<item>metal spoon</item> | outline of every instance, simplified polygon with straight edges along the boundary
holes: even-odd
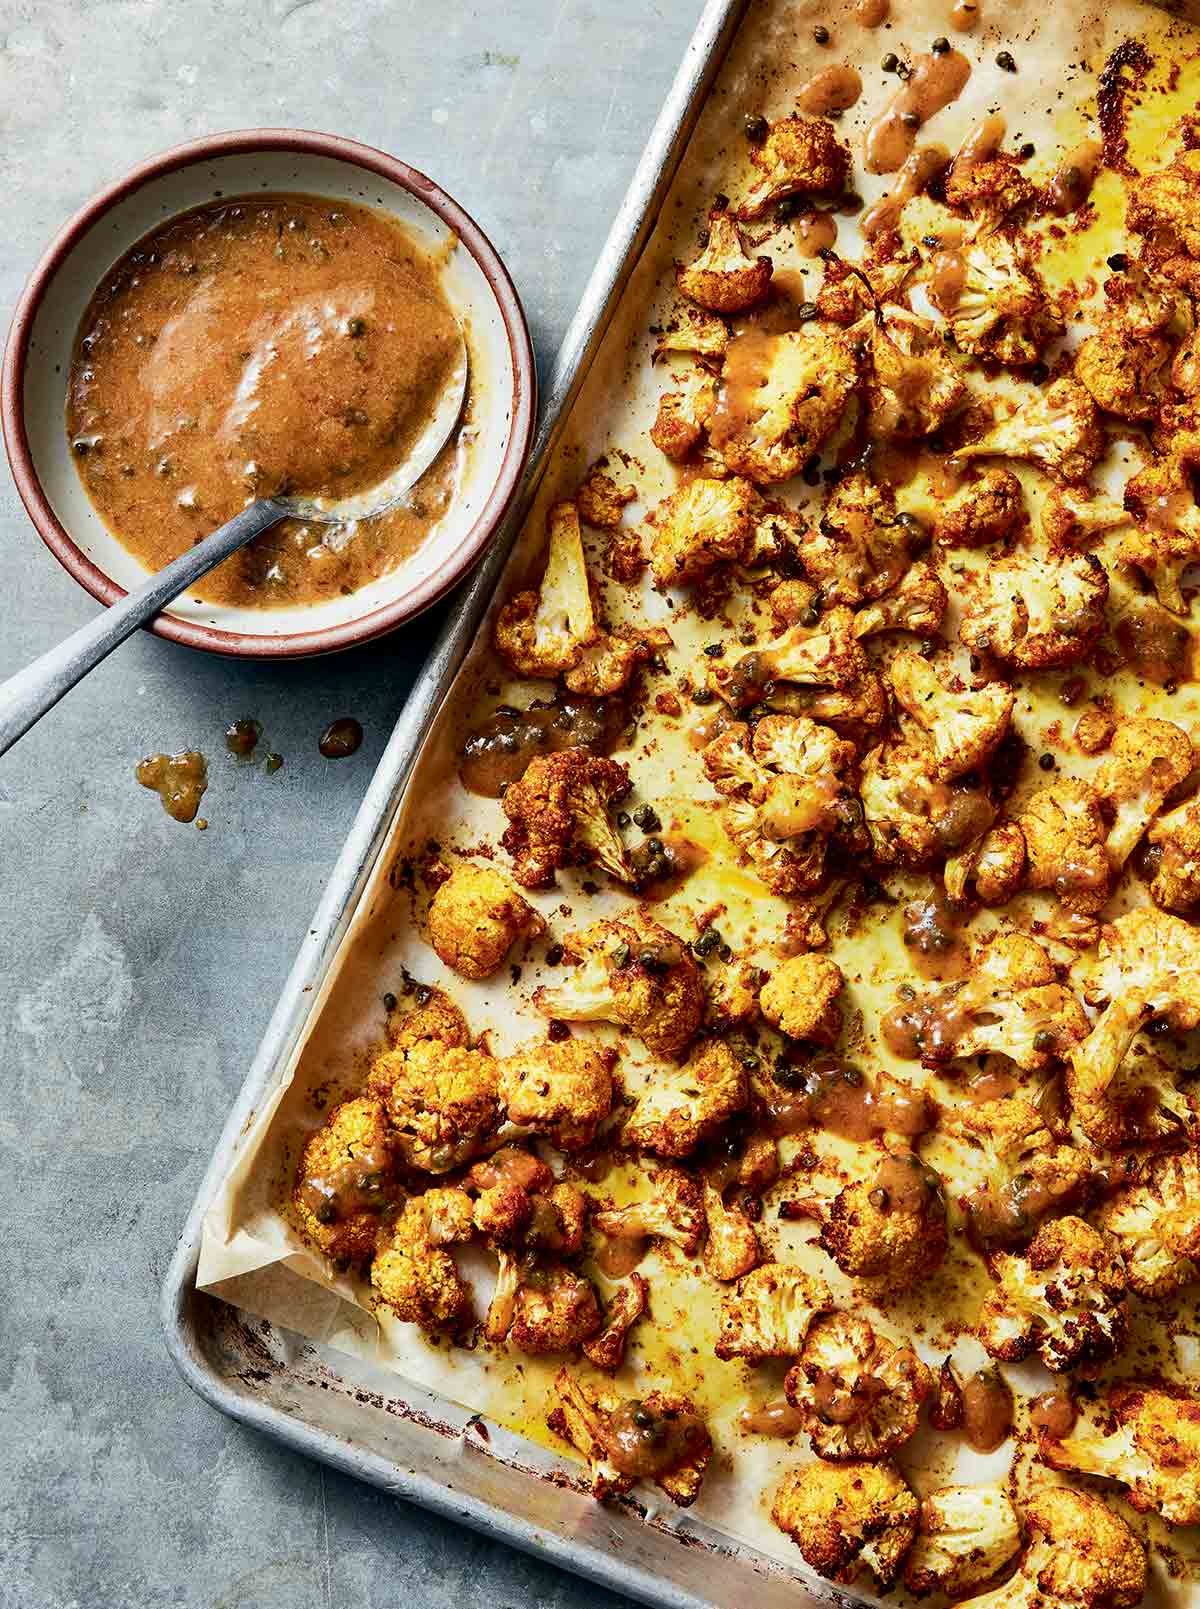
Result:
[[[366,492],[340,500],[278,496],[258,499],[93,620],[0,685],[0,755],[5,752],[94,667],[131,634],[232,553],[286,517],[337,525],[371,518],[390,510],[416,483],[435,460],[458,423],[466,392],[469,359],[460,331],[458,359],[433,414],[408,456],[385,480]]]

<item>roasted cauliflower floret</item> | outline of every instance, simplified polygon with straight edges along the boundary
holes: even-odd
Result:
[[[884,1589],[893,1583],[916,1534],[921,1504],[896,1469],[888,1462],[868,1462],[834,1465],[818,1462],[790,1471],[776,1492],[771,1513],[775,1525],[795,1541],[809,1566],[828,1579],[847,1583],[853,1581],[865,1564]]]
[[[1044,284],[1018,239],[998,230],[975,234],[960,253],[963,272],[962,284],[948,315],[955,344],[964,352],[1017,368],[1038,362],[1044,347],[1061,334],[1063,326],[1048,298]]]
[[[1089,487],[1055,485],[1044,500],[1040,515],[1042,529],[1053,552],[1057,554],[1089,546],[1096,537],[1111,529],[1129,523],[1129,516],[1122,504],[1094,495]]]
[[[608,1117],[613,1105],[612,1051],[597,1049],[582,1039],[530,1042],[500,1063],[499,1088],[510,1122],[544,1135],[561,1150],[574,1151],[591,1144],[601,1123]]]
[[[1020,481],[1012,471],[999,467],[986,469],[976,480],[969,481],[939,506],[932,530],[933,542],[942,547],[958,546],[981,547],[1001,540],[1016,528],[1024,515],[1024,499]]]
[[[729,704],[739,709],[768,698],[774,685],[781,682],[807,687],[841,689],[854,696],[870,673],[866,657],[855,635],[853,611],[840,605],[827,611],[814,628],[802,624],[790,628],[765,646],[727,665],[718,661],[709,671],[709,685]],[[815,719],[829,720],[833,717],[818,712],[815,699],[810,712]]]
[[[983,1586],[997,1576],[1019,1553],[1022,1541],[1021,1523],[1011,1502],[1001,1488],[952,1485],[937,1489],[922,1500],[919,1532],[905,1563],[904,1581],[909,1591],[921,1596],[940,1591],[954,1600]]]
[[[846,1275],[876,1282],[884,1292],[907,1289],[929,1276],[943,1261],[948,1242],[946,1205],[939,1176],[910,1151],[887,1156],[874,1177],[848,1184],[830,1202],[814,1194],[796,1199],[790,1209],[794,1215],[817,1217],[821,1225],[819,1243]]]
[[[680,1168],[666,1167],[651,1176],[654,1187],[654,1197],[618,1208],[610,1207],[594,1213],[593,1224],[604,1234],[614,1239],[641,1240],[648,1238],[662,1239],[678,1246],[687,1257],[694,1256],[700,1246],[706,1225],[702,1187],[698,1180]]]
[[[309,1239],[333,1260],[359,1264],[373,1254],[381,1213],[395,1195],[394,1150],[381,1101],[365,1097],[344,1101],[333,1110],[322,1127],[306,1141],[291,1196],[299,1226]]]
[[[389,1012],[387,1027],[388,1042],[393,1048],[403,1051],[422,1040],[436,1040],[455,1047],[465,1047],[470,1044],[471,1036],[467,1021],[459,1006],[441,989],[419,986],[411,1003],[406,997]],[[368,1087],[372,1093],[383,1093],[373,1089],[368,1080]]]
[[[501,804],[510,824],[500,841],[514,860],[514,879],[525,888],[552,886],[556,869],[579,860],[593,860],[617,880],[628,883],[635,881],[622,840],[608,817],[609,806],[627,792],[630,784],[628,769],[618,761],[595,755],[581,746],[534,757],[523,776],[506,790]]]
[[[683,463],[703,440],[717,403],[717,391],[715,383],[709,375],[695,376],[693,383],[664,393],[660,398],[655,420],[649,431],[651,440],[667,458],[676,463]]]
[[[901,864],[917,868],[931,861],[943,846],[937,831],[937,821],[948,805],[948,788],[934,777],[935,763],[932,753],[904,743],[884,743],[871,750],[863,763],[860,796],[875,861],[882,865]]]
[[[547,515],[548,547],[544,574],[538,591],[521,591],[502,607],[494,623],[495,650],[518,675],[550,679],[577,664],[584,648],[594,639],[597,629],[584,554],[578,511],[572,501],[554,504]]]
[[[1149,831],[1148,838],[1158,857],[1150,886],[1150,893],[1156,904],[1165,910],[1181,914],[1191,911],[1200,901],[1200,799],[1194,798],[1158,818]]]
[[[1096,790],[1115,812],[1107,843],[1110,860],[1116,869],[1122,867],[1169,795],[1187,779],[1196,759],[1189,735],[1172,722],[1156,718],[1142,717],[1122,722],[1095,779]]]
[[[843,1014],[838,1001],[845,982],[841,969],[830,958],[817,954],[805,954],[786,959],[776,968],[760,992],[759,1003],[763,1017],[791,1038],[832,1046],[841,1031]]]
[[[471,1310],[471,1288],[464,1282],[449,1251],[434,1242],[430,1230],[430,1207],[424,1196],[410,1199],[392,1227],[391,1236],[378,1251],[371,1265],[371,1283],[381,1301],[402,1321],[413,1323],[432,1333],[461,1326],[469,1319]]]
[[[1188,615],[1191,606],[1182,589],[1183,574],[1200,559],[1200,509],[1194,497],[1190,472],[1181,459],[1173,457],[1155,460],[1125,483],[1124,506],[1135,522],[1135,528],[1121,539],[1120,561],[1141,571],[1151,582],[1161,606],[1176,615]]]
[[[1081,779],[1064,777],[1048,786],[1033,791],[1018,819],[1027,851],[1026,887],[1053,891],[1068,910],[1092,915],[1106,903],[1110,891],[1111,869],[1105,845],[1107,830],[1096,789]]]
[[[1194,1149],[1180,1154],[1153,1157],[1142,1178],[1111,1195],[1094,1214],[1097,1227],[1113,1238],[1123,1254],[1130,1289],[1144,1298],[1159,1300],[1172,1297],[1185,1286],[1200,1279],[1200,1152]]]
[[[704,1014],[704,986],[701,974],[684,943],[666,929],[646,920],[638,927],[606,919],[563,939],[564,955],[576,964],[559,985],[536,989],[532,1000],[536,1008],[551,1019],[580,1022],[603,1021],[618,1023],[637,1035],[654,1054],[667,1057],[680,1056],[694,1035]]]
[[[980,766],[997,747],[1009,729],[1015,697],[1014,688],[1001,681],[987,683],[982,688],[957,692],[946,687],[935,671],[921,655],[905,649],[893,658],[888,672],[895,698],[931,740],[935,770],[939,780],[948,781]]]
[[[708,442],[729,470],[763,486],[795,477],[836,427],[858,379],[857,364],[844,334],[807,324],[800,329],[771,335],[751,330],[731,340],[722,370],[727,402],[713,415]]]
[[[870,327],[870,363],[866,379],[867,429],[875,440],[916,440],[936,432],[965,402],[969,391],[956,366],[948,359],[941,335],[929,321],[895,308],[872,315]]]
[[[753,543],[756,522],[760,516],[761,501],[750,482],[735,476],[724,480],[696,478],[669,495],[655,510],[652,524],[651,567],[657,585],[664,589],[681,583],[694,581],[720,564],[743,559]]]
[[[983,1252],[1027,1243],[1048,1213],[1079,1207],[1091,1178],[1090,1160],[1083,1152],[1055,1140],[1038,1108],[1023,1098],[1008,1097],[966,1106],[951,1116],[947,1127],[976,1150],[982,1165],[982,1181],[966,1199],[970,1239]]]
[[[706,1182],[703,1188],[707,1233],[702,1262],[711,1279],[724,1283],[735,1280],[749,1272],[760,1260],[761,1250],[756,1232],[748,1217],[739,1207],[726,1205],[722,1192],[712,1184]]]
[[[943,876],[946,892],[952,900],[960,903],[968,899],[972,886],[976,897],[985,906],[999,906],[1007,903],[1022,886],[1026,864],[1026,847],[1023,832],[1016,822],[1001,820],[946,861]]]
[[[1085,481],[1105,452],[1106,440],[1094,402],[1085,388],[1072,378],[1065,377],[1055,381],[1009,417],[996,423],[981,439],[958,449],[953,456],[959,460],[977,457],[1007,457],[1033,462],[1057,480],[1068,483]]]
[[[603,530],[615,530],[621,525],[623,509],[637,498],[637,491],[633,485],[619,483],[607,470],[610,461],[602,457],[591,467],[585,480],[580,484],[574,499],[579,514],[583,521],[592,527]],[[714,320],[720,329],[725,330],[718,320]]]
[[[832,1294],[825,1282],[794,1266],[773,1262],[762,1264],[739,1280],[736,1289],[722,1294],[720,1332],[714,1350],[720,1359],[739,1357],[755,1363],[770,1358],[796,1358],[801,1352],[809,1327],[816,1315],[832,1307]]]
[[[1171,163],[1155,173],[1139,176],[1136,182],[1128,186],[1126,194],[1126,221],[1129,229],[1148,238],[1161,256],[1181,254],[1200,259],[1200,159],[1195,151],[1183,151]]]
[[[1024,1254],[996,1253],[993,1268],[997,1283],[980,1310],[978,1336],[989,1353],[1000,1360],[1018,1362],[1036,1353],[1047,1368],[1055,1372],[1109,1360],[1122,1346],[1127,1328],[1127,1282],[1123,1262],[1104,1236],[1078,1217],[1068,1216],[1043,1224]]]
[[[979,161],[953,163],[946,181],[945,190],[947,205],[966,212],[977,224],[993,228],[1009,215],[1032,201],[1036,193],[1032,183],[1022,172],[1015,158],[1004,153],[998,153],[992,157]]]
[[[1153,418],[1166,388],[1166,370],[1172,355],[1172,343],[1165,334],[1158,333],[1142,336],[1129,329],[1120,318],[1102,320],[1101,328],[1082,342],[1075,355],[1074,372],[1100,409],[1124,420],[1139,421]]]
[[[831,490],[817,528],[803,544],[800,555],[807,576],[819,589],[825,604],[855,604],[878,598],[893,589],[908,570],[911,560],[910,545],[905,528],[897,519],[894,499],[887,487],[881,487],[861,472],[844,476]]]
[[[881,1459],[890,1455],[915,1435],[924,1401],[933,1387],[929,1372],[910,1347],[899,1347],[875,1331],[864,1317],[835,1311],[819,1315],[810,1324],[802,1352],[786,1379],[787,1398],[805,1417],[805,1426],[818,1457],[835,1462]]]
[[[478,1153],[502,1122],[498,1062],[481,1052],[447,1045],[437,1040],[421,1040],[406,1050],[386,1051],[374,1060],[370,1076],[371,1087],[383,1095],[389,1120],[394,1128],[397,1154],[407,1166],[429,1173],[444,1173],[462,1165]]]
[[[720,314],[735,314],[753,306],[768,294],[773,268],[772,258],[763,254],[753,258],[747,254],[737,224],[729,214],[718,211],[710,214],[708,240],[699,257],[689,265],[676,265],[676,283],[681,294],[707,311]]]
[[[513,1321],[508,1339],[516,1349],[532,1356],[573,1349],[601,1329],[602,1320],[594,1289],[588,1281],[567,1268],[552,1265],[522,1273],[515,1300]]]
[[[626,1145],[670,1159],[684,1158],[716,1133],[748,1103],[749,1089],[746,1071],[725,1042],[711,1040],[700,1046],[683,1067],[657,1069],[653,1080],[639,1096],[623,1131]]]
[[[1146,1584],[1145,1548],[1125,1522],[1097,1498],[1071,1488],[1045,1485],[1034,1489],[1026,1504],[1024,1518],[1029,1544],[1017,1575],[992,1591],[961,1604],[959,1609],[1135,1609],[1142,1601]]]
[[[546,930],[544,920],[503,875],[490,866],[478,866],[464,862],[457,865],[447,880],[437,889],[427,914],[430,942],[442,961],[466,978],[477,980],[489,977],[501,967],[510,949],[522,937],[538,937]]]
[[[599,1500],[629,1491],[638,1478],[652,1479],[679,1506],[689,1506],[697,1498],[712,1451],[712,1438],[690,1399],[678,1393],[655,1391],[640,1399],[622,1399],[617,1392],[581,1381],[564,1368],[558,1373],[553,1386],[553,1407],[546,1422],[553,1431],[575,1446],[588,1463],[593,1493]]]
[[[605,1308],[603,1329],[582,1343],[582,1352],[595,1367],[610,1373],[620,1368],[624,1360],[629,1334],[633,1326],[647,1310],[649,1286],[645,1278],[635,1272],[619,1285]]]
[[[657,338],[654,356],[656,362],[672,354],[679,353],[715,360],[723,358],[729,339],[729,330],[721,318],[693,307],[679,305]]]
[[[1039,1451],[1042,1459],[1053,1467],[1118,1481],[1126,1487],[1129,1504],[1140,1512],[1155,1512],[1176,1526],[1200,1525],[1200,1401],[1186,1395],[1138,1385],[1119,1385],[1108,1393],[1108,1407],[1117,1424],[1113,1433],[1107,1436],[1085,1425],[1060,1442],[1043,1430]]]
[[[1055,558],[1018,553],[988,563],[966,605],[959,629],[960,641],[975,651],[989,653],[1008,664],[1029,669],[1045,669],[1077,663],[1089,655],[1104,629],[1109,583],[1103,564],[1091,553]]]
[[[876,600],[856,610],[853,625],[854,633],[859,639],[892,631],[905,631],[923,638],[934,638],[939,632],[948,608],[948,597],[945,585],[931,565],[921,562],[912,565],[896,587]]]
[[[578,664],[562,676],[563,683],[569,691],[599,699],[609,697],[626,687],[637,670],[671,642],[669,634],[662,627],[643,630],[630,626],[622,626],[613,631],[603,631],[584,651]]]
[[[837,137],[832,124],[823,118],[792,116],[772,122],[764,142],[750,150],[750,160],[757,171],[755,179],[737,206],[737,217],[744,219],[758,218],[770,207],[796,194],[824,197],[837,195],[843,188],[850,166],[849,150]]]

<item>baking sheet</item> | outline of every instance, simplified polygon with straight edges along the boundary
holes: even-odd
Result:
[[[247,1132],[205,1220],[198,1282],[228,1302],[370,1361],[555,1447],[542,1426],[547,1386],[557,1363],[432,1346],[410,1327],[375,1321],[361,1285],[335,1277],[290,1229],[278,1207],[304,1136],[320,1122],[318,1104],[359,1087],[365,1062],[382,1037],[384,991],[398,991],[405,969],[424,983],[444,983],[499,1054],[545,1030],[527,998],[546,973],[543,943],[523,958],[520,984],[469,985],[447,973],[420,937],[425,894],[409,892],[407,870],[434,838],[449,855],[495,841],[503,825],[498,804],[464,794],[455,781],[456,747],[482,710],[529,697],[529,683],[505,685],[482,647],[466,663],[413,775],[403,811],[312,1015],[310,1034]],[[866,93],[841,126],[859,157],[862,130],[895,84],[874,66],[884,50],[917,53],[948,26],[945,6],[898,0],[889,29],[866,31],[847,6],[767,3],[752,6],[646,252],[573,410],[511,568],[520,576],[541,548],[543,511],[552,499],[573,493],[590,463],[605,453],[639,491],[630,522],[674,487],[674,472],[645,440],[659,395],[670,383],[650,363],[652,334],[674,302],[669,271],[673,258],[694,255],[696,230],[715,192],[735,188],[744,151],[738,132],[748,113],[784,114],[801,82],[834,59],[862,68]],[[1048,173],[1086,130],[1093,79],[1075,64],[1096,67],[1126,34],[1158,37],[1180,66],[1175,88],[1150,100],[1136,122],[1131,156],[1157,165],[1164,132],[1200,91],[1194,41],[1156,14],[1126,4],[1039,17],[1037,5],[1007,7],[960,44],[977,64],[962,98],[935,118],[928,133],[953,150],[988,111],[1004,108],[1010,145],[1029,137],[1039,148],[1034,173]],[[737,1434],[731,1419],[744,1401],[777,1394],[780,1375],[713,1361],[716,1295],[682,1264],[654,1252],[642,1268],[652,1282],[654,1327],[623,1378],[670,1376],[709,1408],[719,1449],[695,1513],[795,1567],[799,1557],[766,1518],[763,1495],[802,1452]],[[713,831],[712,797],[682,723],[657,722],[632,750],[618,752],[666,822],[701,840]],[[878,1318],[885,1332],[911,1334],[927,1359],[938,1363],[948,1350],[969,1369],[983,1354],[953,1326],[976,1307],[987,1276],[962,1252],[913,1300],[896,1302]],[[695,912],[721,901],[721,928],[768,955],[787,908],[749,878],[702,870],[653,914],[678,932],[692,931]],[[894,925],[854,924],[840,918],[831,952],[852,981],[852,995],[869,1033],[895,978],[910,972]],[[1102,262],[1121,212],[1119,180],[1106,173],[1095,190],[1096,224],[1043,264],[1053,289]],[[1012,1448],[981,1462],[925,1438],[900,1458],[921,1490],[950,1477],[980,1481],[1004,1475]],[[558,933],[622,906],[618,894],[584,895],[581,875],[564,874],[559,890],[533,898]],[[1151,1604],[1195,1602],[1200,1540],[1174,1531],[1169,1542],[1191,1580],[1170,1581],[1157,1551]],[[648,590],[639,602],[639,618],[668,625],[678,649],[673,666],[695,659],[711,630],[693,617],[677,620],[666,600]],[[1194,1375],[1200,1355],[1194,1302],[1177,1316],[1170,1367]],[[799,1239],[804,1230],[770,1222],[777,1250],[839,1284],[827,1259]],[[1017,721],[1032,743],[1062,717],[1051,679]],[[939,1135],[922,1152],[955,1183],[965,1163]],[[768,245],[780,271],[820,284],[819,266],[783,257],[778,236]],[[1162,713],[1194,730],[1195,693],[1185,688]],[[622,1060],[626,1087],[635,1092],[647,1073],[635,1050]],[[915,1070],[863,1045],[857,1059],[911,1076]],[[1119,1372],[1133,1373],[1154,1339],[1136,1335]],[[856,159],[856,183],[870,202],[889,182],[864,176]],[[856,258],[855,227],[842,217],[837,249]],[[1019,58],[1015,78],[993,66],[1001,43]],[[811,35],[817,21],[832,29],[833,51],[819,49]],[[1131,684],[1120,690],[1127,708],[1148,701],[1150,695]],[[626,612],[625,598],[610,589],[606,602],[615,622]],[[1033,1369],[1008,1372],[1030,1391],[1041,1385]],[[487,1300],[487,1268],[476,1269],[478,1306]],[[1156,1522],[1133,1520],[1154,1541],[1165,1535]],[[601,1194],[639,1188],[632,1175],[623,1188],[606,1178]],[[836,1142],[821,1139],[831,1168],[839,1165]],[[905,217],[920,233],[920,202]]]

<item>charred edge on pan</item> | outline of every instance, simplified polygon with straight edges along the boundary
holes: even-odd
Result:
[[[1110,55],[1099,78],[1097,93],[1097,109],[1102,138],[1105,166],[1126,176],[1136,176],[1128,160],[1128,148],[1126,98],[1129,92],[1140,90],[1153,61],[1144,44],[1134,39],[1125,39]]]

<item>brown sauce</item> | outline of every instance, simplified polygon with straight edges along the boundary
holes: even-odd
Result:
[[[890,10],[890,0],[858,0],[855,9],[855,16],[862,26],[873,29],[879,27],[887,20]]]
[[[593,1257],[596,1267],[610,1280],[621,1280],[634,1270],[647,1254],[649,1243],[645,1237],[634,1237],[606,1238],[597,1249]]]
[[[965,969],[967,951],[959,935],[963,914],[957,911],[940,884],[933,884],[927,898],[915,901],[905,907],[903,913],[902,939],[917,968],[925,976],[942,982],[961,976]]]
[[[242,719],[231,722],[225,731],[225,745],[228,752],[239,758],[251,758],[262,734],[262,725],[253,719]]]
[[[937,1178],[913,1153],[886,1156],[873,1179],[870,1200],[883,1213],[897,1212],[914,1215],[924,1214],[937,1187]]]
[[[1191,636],[1185,626],[1174,616],[1152,601],[1131,606],[1116,625],[1115,636],[1126,662],[1138,676],[1159,685],[1178,684],[1191,679]]]
[[[974,1102],[981,1103],[999,1099],[1004,1099],[1016,1093],[1019,1087],[1019,1081],[1014,1073],[1004,1070],[993,1070],[989,1069],[980,1074],[969,1082],[965,1091],[968,1098]]]
[[[1008,127],[1003,114],[997,112],[989,115],[974,127],[964,141],[954,159],[954,168],[964,168],[992,159],[1002,144]]]
[[[302,1201],[313,1213],[319,1222],[327,1224],[343,1220],[361,1211],[380,1211],[386,1203],[389,1192],[391,1157],[386,1149],[366,1148],[337,1167],[305,1178],[299,1192]]]
[[[545,1166],[538,1158],[516,1146],[504,1146],[489,1157],[473,1164],[470,1173],[470,1184],[481,1191],[512,1185],[527,1192],[544,1183],[546,1172]]]
[[[803,1429],[806,1419],[804,1411],[793,1406],[784,1398],[770,1400],[755,1407],[748,1407],[740,1411],[737,1421],[738,1428],[745,1433],[780,1438],[791,1437]]]
[[[946,248],[936,253],[932,261],[929,288],[929,297],[934,306],[945,316],[950,316],[958,306],[966,280],[966,265],[959,250],[952,248]]]
[[[881,1022],[881,1036],[894,1054],[905,1059],[927,1058],[935,1061],[952,1057],[958,1040],[972,1024],[971,1014],[958,1004],[958,996],[950,989],[920,1002],[902,1003],[885,1014]]]
[[[913,1138],[932,1129],[935,1119],[926,1096],[883,1073],[874,1087],[859,1070],[831,1054],[814,1056],[805,1066],[792,1070],[785,1088],[774,1083],[767,1089],[768,1121],[773,1134],[784,1136],[815,1127],[855,1142],[867,1142],[887,1132]]]
[[[801,111],[812,115],[823,116],[843,112],[856,103],[862,92],[862,80],[858,70],[847,64],[835,64],[822,69],[801,88],[797,97],[797,105]]]
[[[977,25],[980,17],[981,7],[977,0],[956,0],[950,12],[950,25],[956,32],[971,32]]]
[[[984,1454],[996,1450],[1011,1435],[1014,1412],[1013,1394],[998,1370],[985,1368],[966,1380],[961,1387],[963,1410],[962,1427],[964,1438],[974,1451]]]
[[[717,406],[710,424],[709,435],[711,446],[719,453],[726,444],[750,430],[762,411],[760,390],[770,374],[777,347],[777,337],[762,330],[751,328],[734,337],[727,346]]]
[[[604,1429],[603,1437],[610,1462],[621,1473],[640,1478],[651,1478],[668,1473],[689,1461],[707,1440],[703,1423],[694,1412],[683,1411],[670,1414],[654,1413],[640,1399],[629,1399],[613,1410]]]
[[[323,757],[330,759],[345,758],[355,753],[361,745],[363,737],[362,725],[354,718],[346,717],[335,720],[325,729],[318,743],[319,751]]]
[[[1074,1429],[1078,1417],[1074,1402],[1066,1390],[1046,1391],[1033,1400],[1030,1411],[1030,1424],[1036,1432],[1046,1431],[1053,1439],[1061,1440],[1069,1436]]]
[[[1072,1185],[1070,1192],[1053,1190],[1048,1182],[1040,1182],[1028,1173],[1018,1173],[1002,1187],[980,1189],[968,1197],[966,1204],[968,1237],[972,1245],[983,1254],[1022,1245],[1031,1239],[1044,1218],[1054,1210],[1078,1204],[1078,1188]]]
[[[913,149],[917,133],[937,112],[957,99],[970,75],[970,63],[965,55],[954,49],[939,53],[928,53],[915,59],[909,79],[893,96],[887,108],[870,126],[866,135],[865,155],[867,171],[877,174],[895,172],[903,166]]]
[[[814,258],[833,247],[837,240],[838,228],[836,215],[829,211],[817,210],[798,217],[795,227],[795,234],[798,255],[807,258]]]
[[[948,152],[940,145],[929,145],[911,152],[900,165],[896,184],[864,214],[861,226],[864,237],[869,240],[898,226],[902,209],[907,202],[922,192],[935,174],[943,169],[949,159]],[[890,168],[872,171],[892,171]]]
[[[709,860],[709,851],[682,834],[668,832],[651,839],[631,852],[630,859],[639,876],[637,890],[639,898],[653,903],[667,899],[679,890],[691,875]],[[647,875],[641,876],[641,863],[646,863]]]
[[[395,223],[369,208],[304,196],[270,195],[215,203],[175,217],[141,241],[106,274],[81,321],[70,376],[66,422],[82,481],[103,521],[144,565],[157,571],[240,511],[253,498],[285,490],[339,497],[367,490],[385,478],[419,435],[458,356],[458,330],[432,265]],[[265,608],[347,595],[385,573],[419,547],[451,501],[457,474],[457,449],[450,446],[410,500],[378,518],[342,528],[287,520],[218,567],[192,590],[211,602]]]
[[[135,777],[140,784],[157,793],[164,809],[173,819],[187,823],[195,818],[203,795],[207,787],[207,762],[204,755],[196,751],[185,751],[175,755],[155,754],[142,759],[135,769]]]
[[[1099,141],[1088,140],[1082,143],[1069,152],[1044,189],[1046,209],[1060,217],[1071,214],[1087,201],[1103,159],[1103,147]]]
[[[587,747],[592,753],[608,755],[617,745],[627,723],[627,712],[619,700],[595,701],[580,697],[565,697],[557,702],[534,702],[525,711],[504,705],[469,735],[460,754],[459,773],[465,789],[489,798],[499,797],[507,786],[520,779],[534,757],[572,747]]]

